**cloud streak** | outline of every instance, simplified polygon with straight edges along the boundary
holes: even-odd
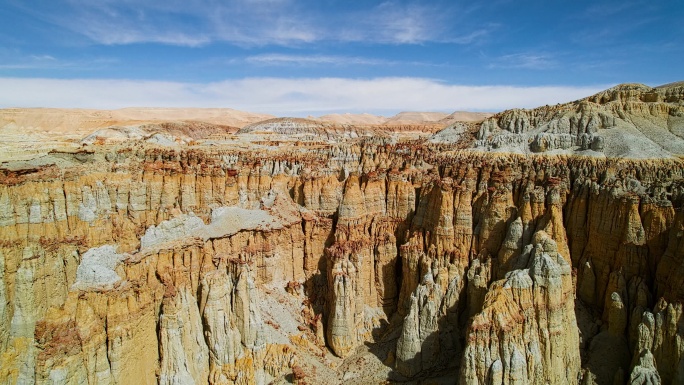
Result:
[[[299,55],[277,54],[263,54],[246,57],[245,61],[252,64],[271,65],[277,66],[278,65],[387,65],[396,63],[391,61],[378,59],[359,57],[327,55]]]
[[[317,42],[356,42],[390,44],[420,44],[428,42],[450,42],[458,44],[470,44],[489,34],[489,28],[474,28],[453,21],[458,16],[453,10],[412,0],[387,1],[376,5],[361,2],[333,15],[304,1],[292,0],[169,0],[165,1],[141,0],[53,0],[54,12],[39,14],[27,5],[12,0],[14,5],[35,16],[85,37],[96,43],[106,45],[122,45],[140,43],[157,43],[193,47],[201,46],[216,42],[225,42],[242,46],[259,46],[270,45],[295,46]]]
[[[519,53],[515,54],[504,55],[497,58],[494,61],[489,67],[492,68],[513,68],[526,69],[541,70],[550,69],[556,67],[558,63],[552,56],[544,53]]]
[[[287,79],[281,78],[249,78],[208,83],[190,83],[157,81],[18,78],[0,78],[0,107],[43,107],[111,109],[136,106],[157,107],[223,107],[288,116],[301,116],[339,112],[395,113],[406,110],[442,111],[467,110],[496,111],[511,108],[530,108],[542,105],[566,102],[590,95],[607,87],[606,85],[579,87],[557,86],[539,86],[533,87],[500,85],[490,86],[476,86],[449,84],[422,78],[387,78],[368,79],[322,78]]]
[[[7,70],[7,71],[14,70],[25,71],[40,70],[91,70],[105,65],[109,65],[118,62],[114,59],[102,58],[97,58],[73,60],[65,60],[49,55],[16,55],[0,54],[0,71]]]
[[[436,67],[445,65],[423,61],[408,61],[390,60],[371,57],[332,55],[319,55],[315,54],[311,55],[265,53],[244,58],[244,62],[251,64],[266,66],[318,66],[322,65],[329,66],[426,66]],[[231,59],[234,64],[238,59]]]

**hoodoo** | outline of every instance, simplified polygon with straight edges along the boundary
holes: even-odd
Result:
[[[0,167],[0,382],[10,384],[305,384],[444,383],[491,385],[599,385],[684,384],[684,85],[677,83],[655,88],[634,84],[621,85],[571,103],[472,116],[454,123],[459,114],[450,115],[439,133],[425,129],[448,115],[404,113],[400,133],[365,116],[363,124],[239,114],[234,130],[218,121],[199,123],[173,117],[165,123],[137,116],[138,123],[121,121],[91,127],[78,138],[44,143],[2,155]],[[23,116],[7,132],[41,111],[4,110],[0,116]],[[430,121],[409,122],[427,115]]]

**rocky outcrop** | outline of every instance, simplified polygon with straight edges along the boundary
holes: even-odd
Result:
[[[430,271],[425,276],[424,280],[410,299],[409,312],[405,318],[401,335],[397,343],[396,357],[398,370],[406,375],[412,376],[421,371],[423,367],[430,368],[437,358],[439,350],[438,327],[438,313],[441,302],[441,290],[436,285]]]
[[[210,373],[208,377],[210,382],[218,384],[225,383],[236,377],[235,369],[236,361],[245,355],[241,343],[242,337],[240,332],[237,328],[232,309],[232,303],[233,287],[232,278],[227,275],[225,271],[215,270],[206,273],[202,279],[200,288],[201,298],[199,307],[205,327],[205,337],[209,354],[209,367]]]
[[[682,348],[682,337],[678,331],[682,323],[682,303],[670,304],[661,299],[655,306],[652,313],[647,310],[640,315],[634,310],[632,322],[637,325],[637,331],[632,337],[633,352],[631,377],[643,382],[635,383],[661,383],[681,383],[684,379],[684,352]],[[655,382],[656,377],[659,382]]]
[[[170,297],[165,298],[162,305],[159,323],[159,339],[160,365],[159,384],[170,385],[174,384],[197,383],[205,382],[209,375],[209,354],[207,345],[204,339],[202,323],[196,299],[186,287],[179,290]]]
[[[361,290],[361,280],[359,268],[361,263],[359,256],[350,254],[351,251],[341,250],[332,250],[330,260],[331,269],[328,278],[328,286],[330,291],[327,334],[327,340],[333,352],[339,356],[347,356],[360,342],[360,333],[363,326],[363,294]]]
[[[640,355],[638,364],[632,371],[629,380],[629,385],[644,385],[648,384],[657,385],[662,383],[660,376],[656,368],[653,356],[649,350],[644,350]]]
[[[571,383],[592,384],[681,382],[684,351],[681,341],[684,168],[676,158],[644,160],[564,156],[494,154],[463,150],[461,140],[451,143],[348,138],[343,141],[296,145],[286,141],[260,142],[258,150],[231,146],[163,148],[146,144],[98,145],[78,151],[56,152],[33,161],[0,165],[0,383],[156,383],[253,384],[291,380],[324,383],[427,380],[435,376],[465,383]],[[556,146],[554,136],[601,137],[620,127],[620,116],[651,116],[660,123],[666,110],[673,132],[678,132],[678,94],[673,86],[653,91],[625,86],[560,110],[511,111],[481,123],[512,138],[539,136],[539,146]],[[570,132],[534,131],[558,118],[557,130],[564,127],[567,116]],[[617,128],[604,127],[615,116]]]
[[[473,147],[495,151],[531,153],[578,153],[584,155],[636,158],[665,157],[680,154],[684,151],[683,120],[684,112],[681,103],[681,84],[674,84],[653,88],[638,84],[623,84],[583,99],[569,103],[526,110],[516,109],[504,111],[485,120],[479,125]],[[455,141],[454,134],[445,131],[435,135],[432,140],[446,143]]]
[[[262,121],[248,125],[237,131],[237,135],[244,136],[249,136],[258,140],[268,140],[289,141],[293,140],[302,141],[334,141],[354,139],[364,136],[374,136],[387,137],[387,133],[383,130],[361,125],[338,124],[317,120],[297,118],[276,118]]]
[[[490,286],[481,311],[472,318],[467,333],[460,376],[461,383],[489,384],[578,384],[578,374],[581,363],[578,336],[574,311],[571,269],[565,258],[559,254],[556,242],[545,232],[537,232],[533,238],[531,247],[526,249],[526,253],[530,254],[527,268],[508,272],[505,279],[495,282]]]
[[[410,149],[408,158],[371,146],[331,151],[333,162],[320,158],[321,165],[334,165],[341,173],[305,171],[295,160],[246,167],[240,157],[221,155],[216,162],[209,154],[200,162],[187,152],[179,163],[171,153],[129,154],[117,166],[123,173],[142,163],[147,171],[128,179],[93,173],[65,182],[26,179],[2,186],[1,199],[5,304],[5,352],[4,373],[26,373],[30,381],[56,367],[54,361],[37,361],[33,346],[35,322],[46,319],[47,309],[66,309],[68,300],[80,303],[77,293],[86,293],[97,318],[73,321],[95,325],[77,355],[103,356],[90,346],[99,338],[122,338],[88,371],[117,379],[154,375],[155,367],[172,377],[184,361],[176,342],[166,344],[170,350],[145,352],[151,372],[122,359],[145,350],[128,338],[148,339],[150,344],[190,339],[174,333],[181,319],[194,319],[185,304],[197,303],[208,353],[209,378],[214,382],[265,378],[269,375],[255,369],[270,345],[258,336],[264,325],[248,299],[233,303],[239,283],[241,293],[264,293],[263,284],[302,283],[311,309],[313,341],[324,342],[339,356],[349,356],[372,338],[378,308],[388,317],[397,312],[400,318],[394,367],[403,375],[419,377],[456,363],[447,357],[461,357],[465,323],[491,306],[492,280],[507,279],[509,272],[528,268],[532,251],[525,248],[536,230],[545,230],[564,258],[577,267],[578,297],[600,314],[596,318],[610,326],[611,293],[617,292],[627,315],[627,327],[619,327],[628,358],[618,365],[627,379],[634,350],[632,314],[652,309],[654,296],[663,295],[677,302],[678,217],[674,208],[681,204],[680,170],[675,163],[610,163],[579,160],[535,161],[514,157],[440,156],[426,153],[416,162],[417,149]],[[129,299],[132,311],[120,312],[121,300],[102,306],[115,293]],[[603,337],[583,334],[588,357],[592,350]],[[183,297],[183,311],[171,312]],[[431,171],[425,171],[425,161],[438,166]],[[648,282],[657,282],[658,292],[651,292]],[[135,293],[142,288],[151,292],[146,297]],[[499,373],[494,359],[487,369]],[[364,167],[375,171],[367,173],[352,171]],[[657,364],[661,353],[651,346]],[[105,314],[122,314],[104,322]],[[186,369],[193,376],[205,369]],[[214,294],[230,303],[211,300]],[[589,358],[584,370],[593,373]],[[230,168],[220,168],[224,158]]]

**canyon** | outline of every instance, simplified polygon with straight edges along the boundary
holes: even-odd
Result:
[[[55,111],[4,110],[0,136],[8,138],[0,165],[0,382],[6,384],[366,384],[387,383],[499,385],[548,384],[608,385],[684,384],[684,82],[655,87],[627,83],[571,103],[483,115],[406,113],[390,119],[345,115],[322,118],[277,118],[269,115],[204,111],[202,116],[176,112],[129,110],[127,116],[89,112],[67,119]]]

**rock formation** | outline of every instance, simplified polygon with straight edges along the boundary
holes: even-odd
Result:
[[[545,106],[530,110],[508,110],[488,118],[477,127],[475,146],[490,151],[524,153],[577,153],[581,155],[638,158],[660,158],[680,154],[684,151],[684,108],[681,104],[682,84],[675,84],[654,88],[639,84],[623,84],[578,101],[554,106]],[[453,139],[443,138],[444,134],[436,134],[439,141],[453,141]]]
[[[559,252],[556,242],[545,232],[539,231],[533,237],[532,244],[523,253],[528,261],[526,268],[509,271],[504,279],[491,283],[480,312],[472,317],[466,336],[466,344],[463,355],[460,379],[461,383],[485,384],[576,384],[581,363],[579,352],[578,330],[574,311],[571,266]]]
[[[506,111],[479,122],[464,123],[428,140],[386,135],[367,136],[367,129],[281,119],[257,125],[225,138],[196,137],[193,143],[165,146],[144,136],[120,142],[94,141],[34,156],[30,154],[0,164],[0,382],[12,384],[261,384],[290,382],[323,384],[428,381],[471,384],[684,384],[683,304],[684,212],[684,164],[680,157],[683,92],[678,84],[657,88],[625,84],[574,103],[525,111]],[[633,156],[637,147],[623,147],[619,133],[635,134],[635,130],[659,147],[648,160]],[[305,135],[307,140],[293,141],[288,134]]]

